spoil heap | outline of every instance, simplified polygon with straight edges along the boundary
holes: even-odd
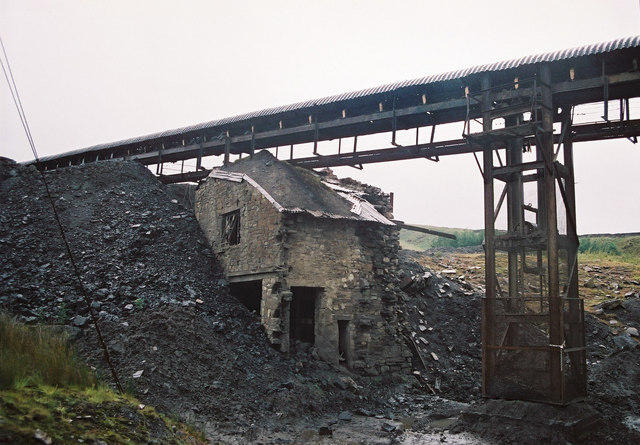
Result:
[[[257,423],[274,432],[293,423],[312,422],[322,413],[336,413],[365,405],[372,415],[388,409],[391,392],[411,386],[398,378],[364,379],[316,360],[309,351],[286,356],[270,348],[258,319],[228,294],[227,283],[191,211],[179,205],[148,170],[134,162],[107,161],[45,172],[64,229],[115,366],[124,385],[135,392],[140,399],[163,410],[202,423],[212,437],[225,431],[237,436],[258,434],[248,426]],[[62,242],[39,173],[32,167],[27,168],[4,159],[0,165],[0,249],[0,306],[27,323],[51,322],[66,325],[82,355],[108,379],[109,374],[91,323],[88,308],[77,285],[69,259]]]
[[[143,402],[199,423],[211,440],[232,443],[322,440],[317,434],[332,434],[335,442],[359,437],[370,444],[398,441],[444,439],[451,443],[464,439],[432,433],[452,425],[463,410],[479,401],[480,365],[480,300],[482,293],[481,257],[472,264],[454,264],[456,260],[440,259],[444,266],[426,268],[425,254],[403,252],[399,266],[405,319],[404,331],[415,352],[413,376],[362,377],[313,359],[313,350],[285,356],[270,348],[257,318],[230,296],[219,266],[202,235],[192,212],[177,203],[182,196],[188,204],[189,191],[170,191],[141,166],[133,162],[106,161],[46,173],[66,233],[120,378]],[[108,374],[85,304],[79,291],[38,172],[0,158],[0,306],[28,323],[51,322],[66,325],[82,355],[108,379]],[[640,317],[640,304],[636,293],[618,303],[603,304],[599,318],[587,315],[590,380],[590,403],[603,415],[604,424],[591,438],[599,442],[637,443],[640,433],[626,427],[640,429],[639,366],[640,347],[630,333]],[[543,437],[563,438],[542,429],[494,425],[483,430],[461,419],[455,428],[459,431],[473,431],[493,439],[532,443]],[[617,334],[610,329],[615,318]]]

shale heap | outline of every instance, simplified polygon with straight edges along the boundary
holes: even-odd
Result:
[[[460,417],[453,430],[474,432],[493,441],[529,443],[566,440],[547,426],[544,415],[516,424],[482,424],[460,414],[480,401],[480,300],[482,296],[481,264],[455,264],[455,258],[437,257],[443,266],[436,270],[424,266],[427,253],[401,252],[398,271],[402,332],[414,354],[412,374],[363,377],[315,359],[309,350],[284,355],[270,347],[257,317],[227,293],[228,287],[216,258],[208,246],[189,206],[192,189],[164,187],[146,168],[134,162],[104,161],[45,173],[76,262],[121,381],[145,403],[197,423],[211,440],[227,443],[309,441],[308,428],[315,434],[354,434],[347,426],[359,423],[369,426],[362,442],[400,441],[405,428],[410,434],[433,431],[439,421]],[[0,157],[0,307],[27,323],[54,323],[65,327],[82,355],[107,382],[110,377],[89,316],[89,310],[81,294],[40,177],[35,169]],[[594,442],[638,443],[640,437],[639,346],[633,330],[640,316],[640,300],[636,291],[598,307],[597,316],[586,314],[589,376],[589,403],[603,415],[603,425],[588,438]]]
[[[323,413],[335,413],[365,405],[372,415],[388,408],[390,394],[400,386],[411,388],[406,380],[391,376],[372,381],[315,360],[309,351],[283,355],[270,347],[257,317],[229,295],[227,282],[190,209],[180,206],[175,192],[162,185],[144,166],[128,161],[107,161],[44,172],[84,284],[121,381],[145,403],[200,423],[208,431],[230,431],[241,435],[248,432],[252,423],[285,425],[314,418]],[[25,167],[2,158],[0,176],[0,306],[25,323],[54,323],[66,326],[82,355],[109,382],[109,373],[96,337],[88,309],[76,280],[39,173],[32,167]]]

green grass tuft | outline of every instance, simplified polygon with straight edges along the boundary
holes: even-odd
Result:
[[[36,430],[53,443],[95,442],[99,440],[109,443],[154,443],[201,444],[206,443],[203,433],[193,426],[183,424],[158,413],[151,407],[140,405],[139,401],[130,395],[116,393],[103,383],[97,385],[95,376],[87,366],[77,358],[69,344],[64,331],[53,326],[28,326],[18,323],[7,314],[0,312],[0,426],[0,443],[33,443]]]
[[[583,254],[587,253],[592,254],[616,255],[617,256],[621,255],[621,252],[613,238],[603,237],[584,237],[580,240],[579,253]]]
[[[78,360],[68,342],[67,335],[58,328],[51,326],[29,326],[18,323],[5,313],[0,313],[0,389],[22,388],[33,385],[68,386],[72,385],[80,387],[94,386],[96,382],[93,374],[84,363]]]

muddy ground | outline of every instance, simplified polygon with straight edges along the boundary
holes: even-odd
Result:
[[[189,191],[162,186],[144,167],[130,162],[108,161],[45,173],[89,297],[121,381],[145,403],[198,424],[214,443],[474,443],[601,442],[640,443],[640,412],[639,382],[640,347],[625,327],[639,327],[640,309],[637,293],[601,308],[603,313],[587,316],[587,339],[589,347],[589,404],[601,418],[598,427],[582,440],[564,426],[549,422],[549,418],[560,418],[568,410],[525,403],[511,406],[506,402],[482,401],[480,387],[480,307],[483,281],[479,266],[467,264],[451,275],[455,260],[432,253],[402,252],[401,261],[406,340],[414,352],[414,371],[412,375],[360,376],[316,360],[312,347],[300,344],[292,354],[281,354],[270,347],[256,317],[229,295],[225,279],[190,210],[180,204],[189,202]],[[79,351],[108,381],[110,377],[86,306],[58,231],[38,172],[3,160],[0,164],[0,306],[27,323],[56,323],[66,325]],[[509,417],[508,413],[521,413],[525,420]]]

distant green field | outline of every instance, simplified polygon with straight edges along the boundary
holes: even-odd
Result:
[[[419,251],[423,251],[432,248],[453,248],[482,245],[484,235],[484,230],[462,229],[420,225],[420,227],[456,235],[456,240],[446,238],[403,229],[400,232],[400,243],[402,248]]]
[[[640,264],[640,236],[630,236],[624,237],[618,236],[614,237],[602,236],[584,236],[580,238],[579,254],[594,257],[612,257],[627,262],[636,264]]]
[[[458,240],[450,239],[404,229],[400,230],[400,244],[403,249],[422,251],[433,248],[452,248],[483,245],[484,230],[461,229],[421,225],[420,227],[456,235]],[[580,236],[580,242],[579,253],[583,255],[617,257],[622,260],[635,263],[640,262],[640,236],[635,235],[631,236]]]

